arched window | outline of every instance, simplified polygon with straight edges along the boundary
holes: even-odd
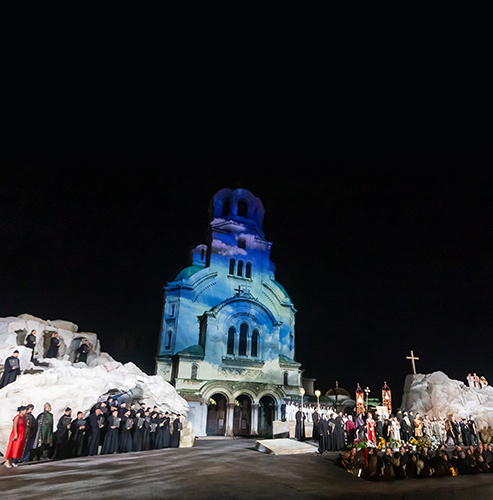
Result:
[[[254,330],[252,335],[251,352],[251,356],[253,357],[257,357],[258,355],[259,334],[258,330]]]
[[[283,384],[284,386],[288,386],[289,385],[288,382],[288,372],[284,372],[283,379]]]
[[[246,278],[251,278],[252,272],[252,265],[249,261],[246,265]]]
[[[241,199],[238,202],[238,210],[237,212],[238,216],[248,217],[248,205],[246,201],[247,200]]]
[[[236,331],[234,327],[230,327],[228,333],[227,353],[228,355],[232,355],[234,354],[235,336]]]
[[[193,364],[191,368],[191,379],[193,380],[197,380],[198,366],[195,364]]]
[[[230,259],[229,268],[229,273],[230,275],[234,275],[235,267],[235,259]]]
[[[222,217],[230,215],[231,207],[231,205],[229,199],[223,203]]]
[[[170,349],[171,348],[172,332],[170,329],[167,333],[167,342],[166,349]]]
[[[237,270],[237,274],[238,276],[242,276],[243,274],[243,263],[244,262],[240,261],[239,260]]]
[[[248,326],[246,323],[242,323],[240,327],[239,346],[239,355],[246,356],[247,350],[247,340]]]
[[[238,241],[238,248],[245,249],[246,249],[246,240],[243,238],[239,238]]]

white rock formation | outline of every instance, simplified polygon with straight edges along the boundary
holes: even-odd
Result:
[[[124,394],[123,398],[128,398],[146,402],[148,406],[157,406],[160,410],[187,415],[188,403],[177,394],[174,388],[160,376],[149,376],[132,363],[123,364],[114,360],[106,353],[101,353],[99,341],[96,334],[83,332],[79,333],[77,325],[64,321],[47,321],[28,315],[22,315],[18,317],[0,318],[0,364],[16,349],[20,352],[19,358],[22,373],[15,382],[0,390],[0,452],[4,453],[7,445],[17,407],[31,403],[35,405],[34,414],[36,416],[43,411],[43,405],[47,402],[51,403],[56,423],[67,406],[72,408],[74,418],[77,411],[87,412],[100,396],[110,393]],[[51,338],[53,331],[57,331],[62,342],[59,359],[41,359],[49,343],[44,341]],[[81,338],[88,338],[91,348],[87,365],[83,363],[72,363]],[[30,360],[32,350],[20,345],[33,328],[37,333],[36,356],[43,366],[35,366]]]
[[[432,417],[448,418],[453,415],[456,419],[473,415],[479,430],[486,429],[493,426],[493,387],[489,386],[481,389],[471,388],[460,381],[451,379],[441,371],[425,375],[424,374],[408,375],[406,378],[401,409],[405,411],[411,411]]]

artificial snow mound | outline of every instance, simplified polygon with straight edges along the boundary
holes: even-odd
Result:
[[[77,411],[88,412],[100,396],[110,394],[123,394],[122,398],[144,402],[149,406],[156,406],[161,410],[186,415],[188,408],[187,402],[177,394],[174,388],[160,376],[149,376],[132,363],[123,364],[114,360],[106,353],[101,353],[99,341],[96,334],[78,333],[78,326],[64,321],[45,321],[26,314],[18,317],[0,318],[0,364],[16,349],[19,351],[21,374],[16,381],[0,390],[0,452],[5,453],[12,426],[12,422],[18,406],[30,404],[35,405],[34,416],[42,412],[46,401],[51,404],[55,420],[55,425],[67,406],[73,409],[72,414],[74,419]],[[60,353],[60,359],[41,359],[46,348],[38,346],[46,338],[51,338],[52,331],[58,331],[60,337],[63,341],[64,351]],[[40,366],[35,366],[30,360],[32,351],[20,344],[33,328],[37,331],[37,350]],[[88,357],[88,364],[72,362],[81,338],[88,338],[92,350]]]
[[[437,417],[448,418],[453,415],[458,421],[463,417],[473,416],[479,429],[483,430],[493,426],[493,387],[489,386],[479,389],[466,386],[463,382],[451,379],[441,371],[428,374],[407,375],[406,379],[401,407],[402,411],[412,411],[421,415],[427,415],[431,417]]]

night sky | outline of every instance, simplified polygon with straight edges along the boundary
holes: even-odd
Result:
[[[391,386],[399,404],[405,377],[412,369],[406,358],[412,348],[418,357],[417,372],[443,371],[453,378],[464,380],[468,372],[476,372],[493,382],[492,362],[493,302],[493,160],[492,156],[408,155],[351,157],[331,155],[231,155],[223,158],[206,153],[192,156],[156,154],[93,154],[82,149],[62,155],[11,155],[3,162],[0,194],[0,317],[29,313],[44,319],[65,319],[99,335],[103,349],[122,362],[132,360],[148,373],[153,373],[162,311],[164,284],[189,263],[190,249],[206,241],[209,201],[218,189],[244,187],[261,199],[265,207],[264,230],[267,240],[273,242],[271,257],[276,266],[276,279],[285,287],[296,307],[296,359],[302,363],[306,375],[317,379],[315,386],[324,392],[336,383],[353,393],[357,382],[372,389],[372,397],[378,397],[384,380]]]

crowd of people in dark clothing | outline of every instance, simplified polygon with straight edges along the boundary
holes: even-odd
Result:
[[[18,407],[18,412],[13,421],[13,427],[5,457],[5,465],[10,468],[29,461],[59,459],[67,458],[142,451],[167,448],[178,448],[183,427],[179,414],[171,416],[169,412],[161,413],[156,406],[151,408],[144,403],[128,403],[110,397],[104,400],[100,399],[90,410],[87,415],[80,411],[73,417],[71,408],[66,408],[64,413],[59,419],[55,429],[55,422],[50,403],[44,404],[44,411],[35,418],[33,414],[34,405]]]
[[[444,445],[433,451],[426,447],[415,450],[410,450],[402,445],[397,452],[389,448],[382,452],[376,448],[353,448],[349,450],[343,451],[336,462],[339,466],[356,475],[370,481],[453,476],[482,473],[491,473],[493,469],[493,453],[491,444],[480,444],[476,447],[471,446],[464,448],[457,446],[452,450],[447,450]]]

